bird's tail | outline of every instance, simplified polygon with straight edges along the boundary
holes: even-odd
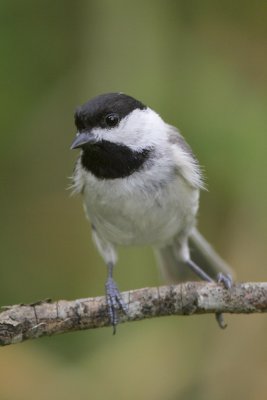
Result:
[[[216,280],[218,274],[223,272],[224,276],[228,274],[233,276],[233,272],[229,265],[222,259],[207,241],[199,232],[196,228],[191,233],[189,237],[190,256],[192,260],[212,278]],[[178,282],[190,280],[195,280],[196,276],[181,259],[178,254],[175,241],[173,243],[163,248],[154,249],[159,263],[160,271],[164,279],[168,282]]]

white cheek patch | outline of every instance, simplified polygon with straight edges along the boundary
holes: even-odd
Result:
[[[166,133],[165,124],[161,117],[152,110],[148,108],[143,110],[137,109],[121,120],[119,126],[109,129],[96,128],[92,130],[98,140],[106,140],[115,143],[123,144],[129,147],[133,150],[140,150],[149,147],[157,146],[164,142],[166,143]]]

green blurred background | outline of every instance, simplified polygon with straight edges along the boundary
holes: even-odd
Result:
[[[111,91],[121,91],[133,95],[159,112],[164,119],[180,128],[205,169],[209,191],[202,193],[199,220],[200,229],[234,268],[239,281],[267,281],[266,254],[267,85],[267,1],[191,1],[56,0],[0,0],[0,82],[1,120],[0,172],[1,264],[0,301],[2,305],[34,301],[49,297],[72,299],[103,294],[106,270],[91,241],[89,226],[84,217],[80,197],[70,197],[67,187],[77,153],[68,150],[74,134],[73,113],[77,105],[100,93]],[[267,384],[266,316],[262,315],[247,316],[225,316],[229,325],[226,331],[219,331],[213,316],[164,318],[119,326],[116,337],[108,328],[42,339],[0,349],[0,400],[87,399],[181,399],[222,400],[226,398],[266,400]],[[151,249],[121,249],[115,276],[121,290],[161,284]]]

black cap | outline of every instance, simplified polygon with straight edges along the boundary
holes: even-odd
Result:
[[[122,93],[106,93],[93,98],[81,106],[76,109],[75,116],[75,122],[76,126],[79,131],[88,130],[97,127],[106,128],[105,117],[110,114],[116,114],[119,118],[121,120],[134,110],[137,109],[145,109],[147,108],[144,104],[137,100],[132,97]]]

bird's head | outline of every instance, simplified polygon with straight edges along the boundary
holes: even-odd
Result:
[[[115,144],[126,146],[135,151],[142,150],[148,147],[152,147],[155,141],[160,137],[161,131],[164,127],[164,123],[159,115],[139,101],[128,95],[121,93],[110,93],[97,96],[78,108],[75,114],[75,122],[77,129],[77,134],[71,146],[72,149],[80,148],[85,149],[100,142],[106,141]]]

